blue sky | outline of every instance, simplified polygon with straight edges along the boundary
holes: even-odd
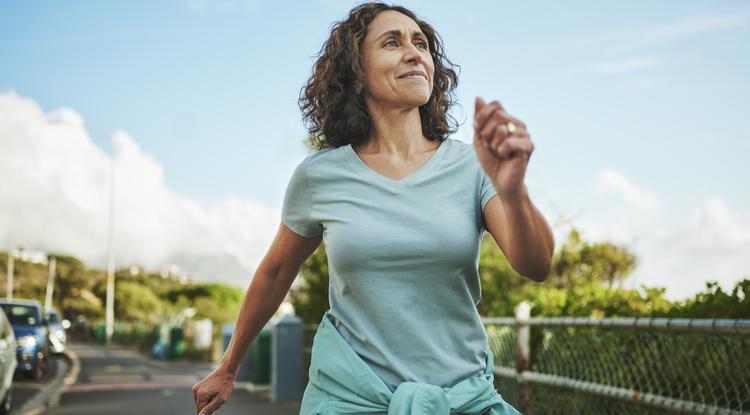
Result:
[[[750,4],[743,1],[689,1],[457,2],[401,1],[439,31],[449,59],[461,66],[456,119],[471,120],[475,95],[501,100],[508,112],[527,123],[535,148],[526,179],[532,198],[552,224],[567,216],[592,239],[621,241],[649,255],[636,277],[640,282],[667,285],[683,296],[701,285],[697,280],[709,270],[727,286],[750,270],[740,259],[750,256],[750,194],[748,190],[750,131]],[[229,1],[33,2],[5,0],[0,7],[0,93],[15,93],[18,99],[33,100],[44,113],[67,107],[89,124],[105,131],[126,133],[142,155],[152,163],[165,192],[190,200],[207,210],[230,200],[278,212],[291,170],[307,154],[297,98],[333,22],[342,19],[358,1]],[[688,238],[697,240],[666,261],[667,250],[656,254],[654,248]],[[106,135],[89,128],[87,138],[107,155],[113,151]],[[270,242],[268,235],[251,240],[256,260],[239,261],[249,270]],[[701,274],[686,276],[688,258],[698,262]],[[471,122],[466,122],[455,136],[469,142]],[[706,232],[716,233],[717,244],[699,236]],[[64,243],[36,241],[41,248]],[[23,230],[15,229],[16,239],[23,239]],[[567,231],[560,223],[555,236]],[[693,281],[687,290],[682,277]]]

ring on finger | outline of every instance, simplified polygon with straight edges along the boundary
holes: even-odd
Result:
[[[517,131],[517,127],[513,122],[509,122],[505,124],[505,125],[508,132],[508,135],[512,135]]]

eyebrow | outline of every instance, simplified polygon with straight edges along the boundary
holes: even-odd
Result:
[[[395,36],[400,38],[402,36],[402,32],[399,30],[391,30],[385,32],[376,38],[375,42],[376,41],[388,35]],[[412,34],[413,37],[420,37],[424,39],[425,40],[427,40],[426,36],[421,31],[415,30]]]

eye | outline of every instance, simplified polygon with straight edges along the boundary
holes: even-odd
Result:
[[[395,40],[391,40],[387,41],[384,45],[385,46],[387,46],[392,43],[395,44],[396,44]]]
[[[422,45],[423,49],[427,49],[427,44],[424,42],[419,42],[418,45]]]

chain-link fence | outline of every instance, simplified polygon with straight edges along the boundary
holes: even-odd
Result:
[[[495,361],[495,377],[498,390],[504,399],[526,414],[750,414],[750,320],[635,318],[601,319],[575,318],[537,318],[516,320],[512,318],[485,318],[485,323]]]
[[[562,317],[525,319],[503,318],[483,318],[494,357],[496,387],[502,398],[527,415],[568,414],[712,414],[721,415],[750,414],[750,320],[635,318],[596,319]],[[317,325],[305,325],[304,380],[306,384],[312,341]]]

